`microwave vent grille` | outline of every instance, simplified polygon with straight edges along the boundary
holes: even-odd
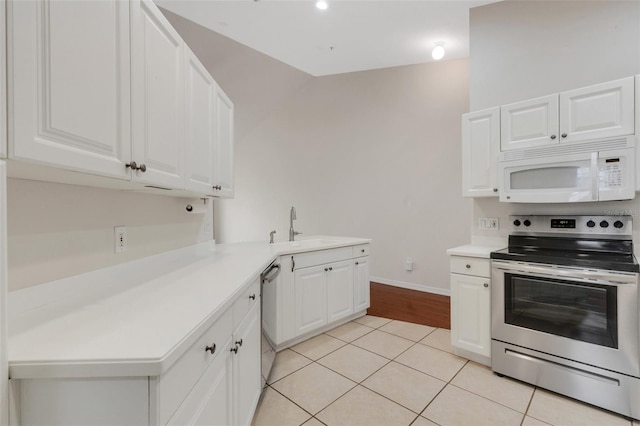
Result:
[[[633,147],[633,138],[621,137],[623,138],[600,140],[571,144],[559,144],[542,148],[536,148],[506,151],[502,153],[502,157],[503,161],[523,160],[573,154],[578,153],[592,152],[611,149],[616,149]]]

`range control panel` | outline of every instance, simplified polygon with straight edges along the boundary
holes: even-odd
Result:
[[[581,216],[563,215],[565,216],[527,215],[515,215],[510,217],[512,234],[531,234],[535,233],[574,234],[613,235],[630,236],[632,233],[632,217],[627,215],[623,216],[591,216],[587,215]]]

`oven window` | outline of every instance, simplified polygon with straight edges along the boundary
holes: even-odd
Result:
[[[617,331],[617,287],[608,286],[513,274],[505,274],[505,323],[603,346],[618,348]]]

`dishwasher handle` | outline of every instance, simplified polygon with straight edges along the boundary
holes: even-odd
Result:
[[[280,264],[275,264],[270,265],[270,267],[262,273],[261,278],[262,283],[268,283],[274,280],[280,273],[281,268]]]

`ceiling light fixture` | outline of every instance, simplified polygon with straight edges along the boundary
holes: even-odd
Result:
[[[432,58],[435,60],[439,60],[443,58],[445,54],[444,42],[437,42],[433,50],[432,51]]]
[[[317,8],[321,10],[325,10],[328,8],[328,4],[326,0],[318,0],[315,4]]]

